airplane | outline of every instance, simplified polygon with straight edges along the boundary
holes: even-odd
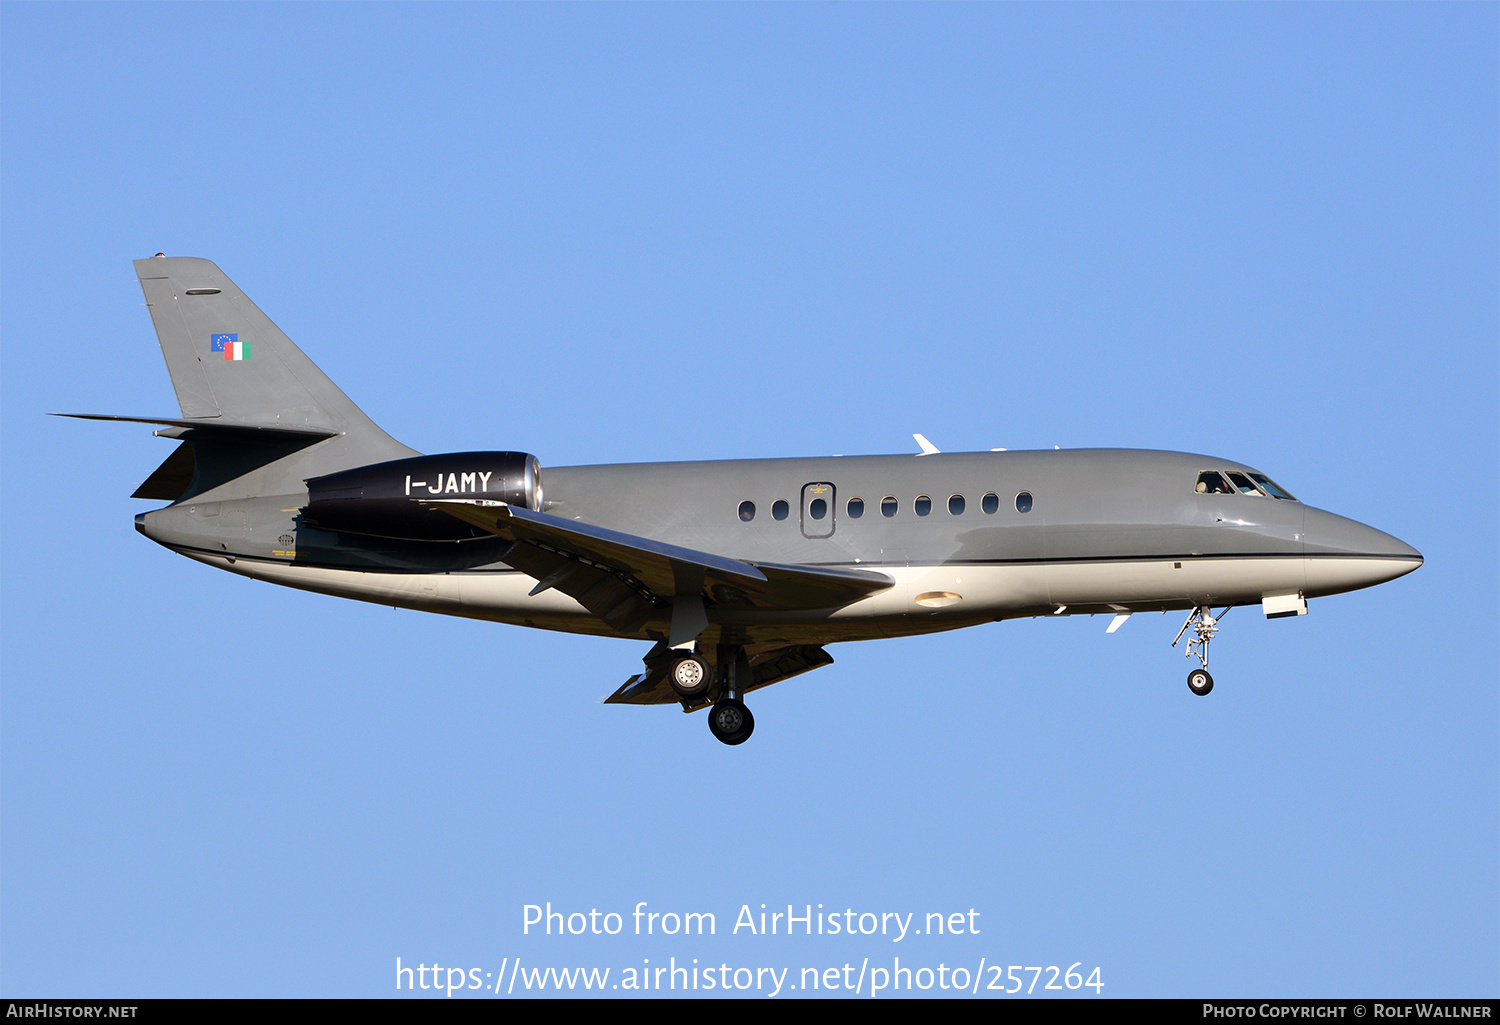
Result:
[[[1207,650],[1229,608],[1259,604],[1267,618],[1305,615],[1308,600],[1391,581],[1421,566],[1420,552],[1384,532],[1303,503],[1265,474],[1233,460],[1187,453],[1112,449],[946,453],[918,434],[919,454],[548,467],[528,452],[476,451],[423,455],[378,428],[212,261],[157,255],[134,263],[180,407],[180,417],[60,414],[150,425],[179,445],[131,496],[171,503],[134,517],[138,532],[185,557],[242,576],[346,598],[521,626],[650,642],[643,666],[605,701],[707,709],[710,733],[728,746],[745,742],[755,727],[745,694],[832,663],[831,644],[930,633],[1015,618],[1111,614],[1110,634],[1135,613],[1188,611],[1172,647],[1190,630],[1188,686],[1198,696],[1213,690]]]

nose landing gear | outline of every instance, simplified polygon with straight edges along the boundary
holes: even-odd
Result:
[[[1213,677],[1207,672],[1209,643],[1218,632],[1218,624],[1233,606],[1229,606],[1217,617],[1213,616],[1211,606],[1203,605],[1194,607],[1172,644],[1174,649],[1190,626],[1194,629],[1197,639],[1189,641],[1185,655],[1190,658],[1195,655],[1199,658],[1203,668],[1193,670],[1188,676],[1188,686],[1193,693],[1204,697],[1212,691],[1214,684]]]

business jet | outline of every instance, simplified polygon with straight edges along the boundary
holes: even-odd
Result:
[[[171,503],[135,517],[138,532],[187,558],[254,579],[357,600],[541,629],[633,639],[649,644],[643,664],[606,702],[680,705],[687,713],[707,708],[710,732],[726,745],[742,744],[755,727],[745,694],[831,663],[829,644],[937,632],[1014,618],[1109,614],[1111,633],[1135,613],[1187,611],[1173,647],[1186,635],[1192,693],[1210,693],[1209,646],[1229,608],[1259,604],[1267,617],[1303,616],[1308,600],[1391,581],[1422,565],[1419,552],[1386,533],[1302,503],[1263,472],[1230,459],[1185,453],[1110,449],[945,453],[917,434],[920,454],[548,467],[528,453],[483,450],[424,456],[381,431],[212,261],[158,256],[134,262],[180,408],[180,417],[65,415],[149,424],[179,444],[132,496]]]

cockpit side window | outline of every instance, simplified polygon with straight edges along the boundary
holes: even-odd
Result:
[[[1195,489],[1198,494],[1235,494],[1234,490],[1218,471],[1204,471],[1199,475]]]
[[[1250,476],[1261,488],[1274,497],[1282,500],[1297,501],[1290,493],[1281,488],[1263,474],[1251,472]]]

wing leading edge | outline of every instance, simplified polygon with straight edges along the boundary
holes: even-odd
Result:
[[[756,563],[736,560],[497,502],[461,499],[423,501],[427,505],[517,544],[503,561],[539,581],[532,594],[552,588],[570,596],[613,629],[635,633],[650,617],[672,610],[671,644],[692,640],[707,624],[706,610],[717,606],[787,611],[842,607],[891,587],[895,581],[882,573],[844,568]]]

